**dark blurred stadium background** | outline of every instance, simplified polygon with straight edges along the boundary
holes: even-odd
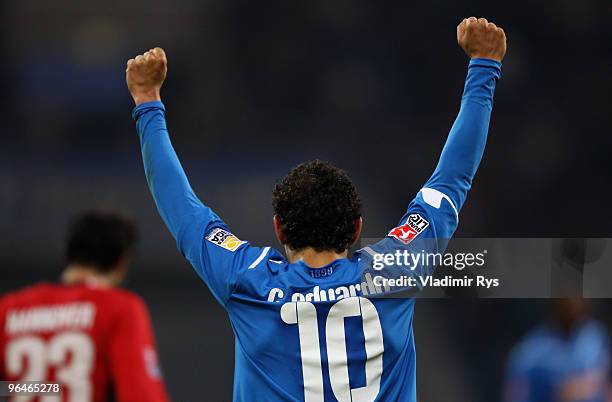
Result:
[[[233,350],[231,331],[223,312],[178,252],[157,214],[145,185],[134,127],[130,117],[132,103],[123,81],[126,59],[157,44],[167,49],[170,73],[163,93],[174,142],[200,197],[219,212],[239,236],[256,244],[274,244],[270,195],[275,180],[299,161],[316,157],[331,160],[349,171],[359,185],[365,207],[365,236],[380,236],[399,219],[408,202],[431,172],[458,107],[467,61],[455,42],[455,26],[465,15],[485,16],[507,29],[510,48],[498,88],[488,148],[474,189],[463,212],[458,236],[612,236],[610,145],[612,2],[605,0],[370,2],[359,0],[261,2],[230,0],[186,1],[70,1],[4,0],[0,6],[1,139],[0,154],[0,293],[39,280],[55,280],[61,270],[64,229],[70,217],[86,207],[120,208],[135,217],[141,228],[141,246],[127,287],[140,292],[150,305],[169,389],[176,401],[229,401],[231,393]],[[423,300],[418,302],[415,323],[418,354],[420,392],[422,401],[498,401],[504,361],[510,345],[545,313],[546,301]],[[612,324],[611,303],[596,302],[595,314]]]

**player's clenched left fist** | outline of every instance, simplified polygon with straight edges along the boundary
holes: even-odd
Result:
[[[484,18],[470,17],[462,21],[457,27],[457,40],[459,44],[470,58],[487,58],[499,61],[501,62],[505,55],[506,51],[506,38],[504,30],[498,27],[493,23]]]
[[[167,60],[164,49],[157,47],[127,61],[126,78],[127,85],[136,105],[146,102],[160,100],[160,93],[161,87],[165,79],[167,71]]]

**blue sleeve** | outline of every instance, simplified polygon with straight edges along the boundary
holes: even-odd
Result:
[[[423,187],[437,190],[448,197],[453,204],[457,212],[461,210],[482,157],[487,139],[488,129],[493,103],[493,97],[497,81],[501,76],[501,63],[490,59],[472,59],[469,64],[459,113],[451,129],[434,173]]]
[[[187,257],[194,244],[199,242],[198,227],[205,226],[225,225],[220,218],[200,201],[193,191],[171,143],[166,125],[165,114],[165,107],[161,101],[143,103],[135,108],[132,115],[136,123],[147,182],[161,216],[166,225],[177,242],[178,249]]]
[[[178,249],[187,258],[221,304],[225,304],[235,286],[241,267],[257,257],[260,249],[240,240],[230,232],[225,223],[208,207],[201,202],[192,189],[171,143],[165,120],[165,107],[161,101],[144,103],[134,108],[133,113],[139,137],[146,178],[160,215],[176,241]]]
[[[525,350],[525,345],[519,344],[512,350],[507,363],[503,387],[503,402],[529,402],[532,400],[531,396],[532,392],[531,375],[530,367],[527,363],[529,354]]]
[[[409,205],[398,226],[392,229],[382,241],[362,249],[372,253],[391,253],[408,247],[425,250],[429,252],[443,252],[458,225],[458,216],[482,157],[486,142],[495,86],[501,75],[501,63],[488,59],[472,59],[469,64],[460,110],[448,136],[437,166],[433,174]],[[420,267],[411,274],[431,274],[432,267]],[[420,242],[412,243],[416,239]]]
[[[409,216],[418,212],[429,222],[432,233],[435,237],[449,239],[453,234],[458,224],[459,213],[464,203],[482,157],[486,143],[490,118],[492,110],[494,92],[497,80],[501,77],[501,63],[490,59],[472,59],[469,64],[459,113],[451,129],[437,165],[432,175],[410,204],[406,213],[401,219],[400,224],[406,221]]]

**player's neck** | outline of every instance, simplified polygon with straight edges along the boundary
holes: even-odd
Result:
[[[71,264],[63,271],[61,278],[61,282],[66,285],[75,285],[82,284],[91,285],[99,287],[112,287],[116,286],[115,279],[110,275],[102,274],[95,269],[95,268],[83,265]]]
[[[322,251],[321,252],[317,251],[312,248],[307,248],[297,251],[287,248],[286,252],[289,262],[294,263],[298,261],[303,261],[309,268],[319,268],[327,265],[339,259],[347,257],[348,251],[338,253],[332,250]]]

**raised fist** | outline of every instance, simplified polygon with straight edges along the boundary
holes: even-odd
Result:
[[[136,105],[150,101],[161,100],[160,93],[161,87],[165,79],[167,71],[167,61],[165,53],[162,48],[156,47],[132,59],[128,60],[126,71],[126,83]]]
[[[470,58],[486,58],[496,60],[501,62],[506,52],[506,38],[504,30],[498,27],[493,23],[489,22],[484,18],[470,17],[462,21],[457,27],[457,42]]]

